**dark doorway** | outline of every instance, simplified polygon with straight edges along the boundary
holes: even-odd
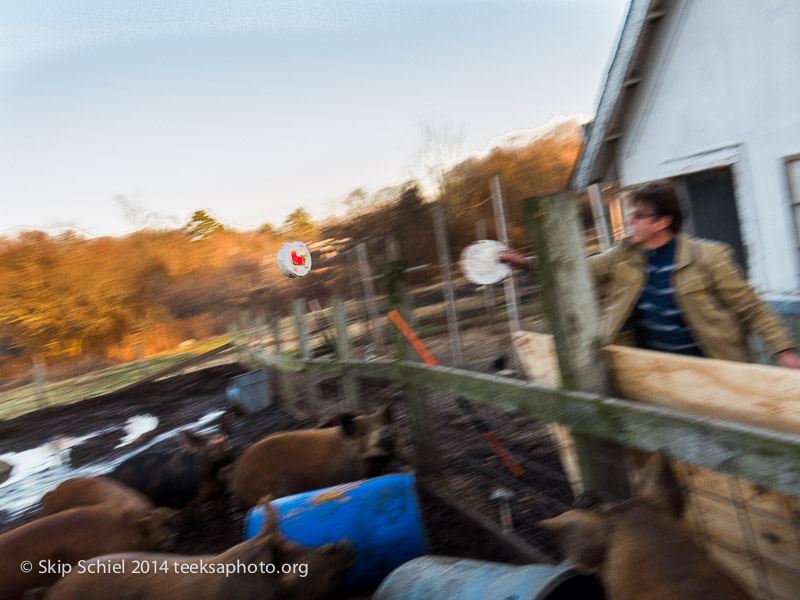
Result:
[[[742,267],[747,270],[747,259],[742,241],[730,167],[718,169],[691,174],[683,178],[689,207],[686,229],[692,235],[724,242],[732,246],[737,259]]]

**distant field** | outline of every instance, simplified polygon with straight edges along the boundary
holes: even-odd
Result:
[[[40,408],[71,403],[87,398],[111,392],[146,378],[162,369],[166,368],[208,351],[229,341],[227,335],[194,344],[174,351],[170,353],[108,368],[69,379],[47,383],[45,397],[39,397],[35,386],[30,384],[0,393],[0,420],[9,419]]]

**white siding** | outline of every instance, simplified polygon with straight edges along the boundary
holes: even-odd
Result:
[[[761,290],[784,291],[800,288],[800,264],[794,236],[784,161],[785,156],[800,154],[800,0],[677,0],[657,31],[657,36],[642,81],[626,116],[616,159],[624,186],[728,164],[733,167],[743,240],[748,247],[751,279]]]

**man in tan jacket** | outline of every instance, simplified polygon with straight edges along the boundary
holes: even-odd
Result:
[[[753,361],[753,356],[747,338],[750,333],[758,334],[773,356],[778,365],[790,368],[800,368],[800,357],[794,349],[794,343],[776,316],[757,295],[742,275],[729,245],[719,242],[691,238],[680,233],[683,217],[678,198],[673,187],[667,184],[654,184],[641,189],[633,195],[633,211],[628,221],[632,234],[605,252],[588,259],[596,284],[606,295],[605,325],[606,343],[632,341],[636,346],[656,350],[739,361]],[[500,259],[515,268],[526,268],[530,263],[516,251],[508,250]]]

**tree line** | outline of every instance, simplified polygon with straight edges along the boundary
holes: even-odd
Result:
[[[401,257],[409,266],[436,263],[430,207],[434,201],[445,208],[452,256],[457,258],[462,248],[475,239],[475,221],[485,218],[489,237],[495,237],[489,178],[498,172],[502,177],[507,219],[513,244],[527,245],[522,199],[566,188],[583,140],[577,126],[566,124],[525,147],[494,150],[484,157],[467,159],[445,169],[432,198],[426,198],[415,180],[371,193],[357,188],[343,200],[349,211],[344,217],[317,222],[302,207],[293,212],[279,228],[266,223],[247,232],[227,229],[205,211],[196,211],[182,230],[141,230],[122,237],[86,238],[71,232],[55,235],[36,230],[0,240],[0,376],[13,375],[38,355],[51,363],[114,357],[142,332],[204,316],[214,333],[222,333],[244,308],[252,314],[287,313],[290,299],[300,296],[325,300],[334,293],[349,296],[354,265],[351,249],[359,240],[367,242],[373,269],[386,258],[385,237],[391,235],[398,241]],[[280,275],[274,259],[282,243],[297,238],[312,245],[314,267],[309,277],[291,280]]]

